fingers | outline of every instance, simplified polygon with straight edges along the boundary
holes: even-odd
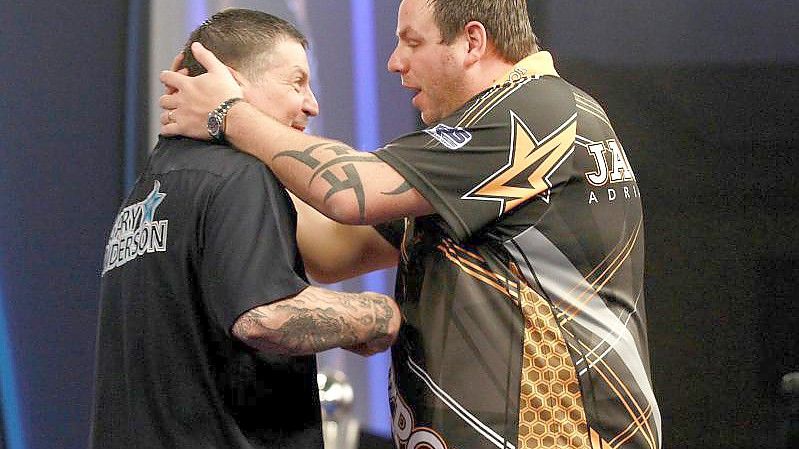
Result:
[[[191,46],[192,53],[196,60],[209,72],[227,72],[227,66],[217,59],[213,53],[205,48],[200,42],[194,42]]]
[[[166,136],[174,136],[180,134],[180,130],[177,123],[173,122],[174,123],[163,124],[160,128],[159,134]]]
[[[175,117],[175,111],[177,110],[172,109],[174,110],[162,110],[159,116],[159,120],[161,125],[165,125],[178,121]]]
[[[363,357],[369,357],[383,351],[377,351],[371,348],[364,344],[354,346],[343,348],[348,351]]]
[[[164,85],[164,94],[168,95],[176,93],[179,89],[166,85]],[[184,75],[188,75],[189,72],[187,68],[183,68],[179,70],[176,72]]]
[[[173,59],[169,70],[174,72],[177,71],[184,74],[188,74],[188,70],[184,68],[179,70],[180,67],[184,58],[183,52],[179,52]],[[171,94],[177,91],[175,87],[164,85],[164,94]]]
[[[169,136],[181,134],[178,127],[177,120],[175,116],[178,111],[174,109],[169,110],[162,110],[159,116],[160,125],[161,125],[159,133],[163,135]]]
[[[184,86],[186,82],[189,78],[186,74],[178,72],[172,71],[162,71],[159,75],[159,80],[165,85],[166,89],[181,90]]]
[[[181,50],[174,58],[171,65],[170,70],[174,72],[179,70],[183,61],[184,57],[183,53]]]
[[[177,98],[176,94],[168,94],[162,95],[159,99],[159,108],[166,110],[177,109],[180,105]]]

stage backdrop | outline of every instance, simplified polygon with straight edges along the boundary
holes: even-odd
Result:
[[[117,0],[58,2],[44,0],[2,1],[0,5],[0,163],[0,385],[6,449],[86,448],[93,368],[99,274],[106,236],[122,194],[122,145],[127,1]]]

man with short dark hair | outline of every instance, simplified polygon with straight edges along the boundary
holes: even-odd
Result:
[[[226,146],[184,138],[161,138],[133,189],[120,210],[111,230],[103,263],[95,393],[91,445],[94,449],[191,449],[322,448],[321,421],[314,353],[335,347],[345,347],[364,354],[386,349],[396,336],[401,316],[392,299],[377,293],[348,294],[309,286],[295,241],[295,213],[285,188],[259,160]],[[275,118],[280,125],[302,131],[319,109],[310,86],[305,38],[289,23],[263,12],[231,8],[215,15],[192,33],[189,42],[202,41],[230,66],[243,98],[227,102],[244,101]],[[187,53],[184,64],[193,76],[204,71]]]
[[[398,10],[397,46],[388,62],[388,69],[400,74],[403,85],[416,93],[412,100],[428,128],[399,138],[373,153],[360,153],[339,142],[285,131],[283,127],[246,104],[237,104],[227,113],[225,135],[237,148],[257,156],[271,167],[289,189],[321,213],[340,223],[378,225],[328,251],[354,263],[343,271],[321,254],[307,253],[315,268],[334,278],[376,268],[375,260],[400,259],[396,294],[405,321],[392,351],[391,398],[395,447],[657,449],[661,446],[661,419],[650,381],[643,295],[643,227],[640,194],[630,162],[602,107],[589,95],[566,82],[556,73],[550,53],[538,50],[523,0],[403,0]],[[173,72],[162,72],[161,80],[178,91],[161,99],[163,132],[206,136],[205,115],[219,103],[239,93],[224,67],[197,43],[191,48],[210,74],[190,80]],[[324,229],[344,231],[311,212],[300,217],[300,231],[308,216],[314,220],[316,231],[302,240],[325,237]],[[360,260],[350,254],[365,247],[384,256]]]

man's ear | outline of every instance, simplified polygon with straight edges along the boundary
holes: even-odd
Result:
[[[488,38],[487,33],[483,24],[477,21],[469,21],[464,27],[464,34],[468,45],[468,49],[465,61],[466,65],[471,65],[481,60],[488,50]]]

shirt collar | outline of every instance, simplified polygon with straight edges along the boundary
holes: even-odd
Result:
[[[556,72],[551,54],[546,51],[540,51],[528,56],[520,61],[507,73],[496,81],[494,85],[497,86],[508,82],[515,81],[523,77],[539,75],[547,75],[559,77],[558,73]]]

